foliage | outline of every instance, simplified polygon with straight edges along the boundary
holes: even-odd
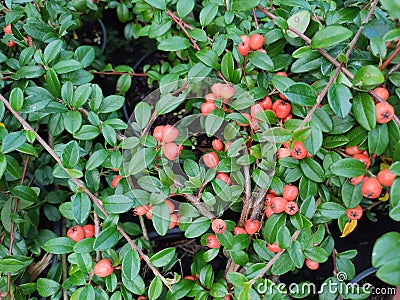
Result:
[[[5,1],[1,5],[0,24],[4,29],[0,44],[0,141],[1,209],[0,240],[0,296],[6,299],[62,299],[131,299],[141,294],[150,299],[264,299],[259,286],[289,272],[325,263],[331,255],[335,261],[332,274],[325,282],[338,282],[337,273],[346,273],[348,281],[355,277],[354,250],[338,253],[329,226],[338,224],[343,237],[357,233],[358,206],[362,206],[364,216],[376,222],[376,210],[386,212],[394,221],[400,221],[400,160],[399,99],[400,95],[398,1],[323,1],[212,0],[54,1]],[[136,105],[129,123],[122,120],[125,97],[138,74],[128,65],[112,66],[99,48],[76,41],[76,31],[86,22],[99,19],[109,11],[115,11],[128,41],[139,39],[154,40],[159,51],[166,54],[167,61],[142,68],[150,84],[157,84],[158,94]],[[372,258],[380,279],[391,285],[399,285],[398,232],[390,232],[376,241]],[[196,245],[189,275],[176,272],[181,253],[174,247],[154,244],[143,229],[151,223],[158,235],[167,235],[174,226]],[[115,92],[109,95],[94,75],[117,76]],[[270,288],[271,298],[306,298],[308,294]],[[179,115],[183,107],[185,112],[176,123],[155,127],[156,118]],[[339,290],[344,299],[365,299],[369,293],[355,294]],[[87,235],[81,226],[95,223],[95,236]],[[194,133],[203,135],[209,142],[206,149],[198,145],[199,138]],[[218,260],[226,261],[226,270],[218,270],[211,265]],[[66,230],[76,224],[81,235],[67,235]],[[221,219],[219,232],[212,232],[211,225],[214,219]],[[239,214],[239,218],[226,218],[228,209]],[[389,94],[388,99],[376,88],[382,85]],[[218,138],[223,146],[210,144]],[[256,37],[262,46],[254,47]],[[386,104],[383,112],[378,102]],[[333,300],[339,291],[330,295]]]

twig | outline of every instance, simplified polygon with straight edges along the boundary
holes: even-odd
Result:
[[[178,25],[185,34],[190,41],[191,41],[192,45],[196,51],[200,50],[200,48],[197,44],[195,40],[190,36],[185,27],[182,23],[181,20],[174,15],[173,14],[172,12],[167,9],[164,11],[166,12],[168,16],[170,16],[173,21]]]
[[[8,109],[20,123],[25,129],[33,132],[37,140],[44,148],[54,159],[60,166],[71,178],[77,186],[81,188],[81,190],[87,194],[92,201],[105,216],[109,216],[108,212],[104,209],[100,201],[94,194],[89,191],[85,185],[84,185],[70,173],[69,169],[64,167],[60,158],[48,144],[43,139],[38,133],[34,131],[30,124],[25,121],[17,112],[13,110],[10,104],[4,96],[0,93],[0,99]],[[136,250],[146,263],[153,272],[155,276],[160,278],[165,285],[171,290],[170,283],[166,279],[150,261],[149,257],[136,245],[125,231],[117,224],[117,229],[123,237],[124,237],[134,250]]]
[[[215,219],[216,217],[215,215],[208,210],[198,198],[191,194],[183,194],[183,195],[199,212],[204,216],[211,219]]]
[[[230,10],[229,9],[228,0],[224,0],[226,11]]]
[[[385,69],[395,58],[400,52],[400,46],[398,46],[393,52],[383,63],[379,68],[381,71]]]
[[[144,220],[143,216],[137,216],[139,217],[140,225],[142,230],[142,234],[145,240],[148,240],[146,241],[150,242],[150,239],[149,239],[147,230]]]
[[[261,210],[262,207],[264,202],[265,196],[267,194],[267,190],[262,188],[260,190],[259,188],[258,194],[255,200],[253,211],[251,215],[251,218],[254,219],[258,219],[258,215]]]
[[[244,227],[244,225],[248,217],[249,212],[251,208],[251,203],[252,199],[251,194],[251,183],[250,168],[248,164],[243,167],[244,171],[244,189],[245,187],[244,193],[243,206],[240,218],[238,224],[239,227]]]
[[[95,237],[97,237],[100,233],[101,230],[100,225],[100,219],[97,213],[94,210],[93,216],[95,232]],[[96,262],[98,262],[101,258],[101,253],[100,251],[96,251]]]
[[[256,9],[254,8],[251,10],[253,11],[253,15],[255,23],[255,27],[258,31],[259,28],[258,19],[256,15]]]
[[[337,250],[334,248],[332,251],[333,268],[333,273],[335,276],[338,272],[337,265]],[[329,234],[327,235],[331,235],[331,233],[329,227],[327,223],[324,223],[326,231]]]
[[[257,280],[265,275],[265,274],[273,265],[286,250],[287,249],[283,249],[276,253],[275,255],[267,264],[253,279],[248,282],[250,284],[248,285],[253,285]],[[295,231],[290,240],[292,242],[297,239],[298,235],[299,235],[301,230],[299,230],[299,229]]]
[[[15,235],[14,232],[15,226],[15,222],[13,221],[11,222],[10,231],[10,236],[9,251],[9,255],[12,255],[13,246],[14,242]],[[26,174],[29,162],[30,157],[28,154],[26,157],[20,183],[22,185],[24,181]],[[11,273],[7,273],[7,294],[11,296]],[[15,197],[15,203],[13,211],[14,214],[16,214],[18,210],[19,199]]]

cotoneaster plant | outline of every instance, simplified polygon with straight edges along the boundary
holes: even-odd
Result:
[[[356,250],[337,251],[330,227],[337,223],[344,239],[358,232],[357,222],[363,218],[376,219],[377,212],[383,212],[400,222],[400,191],[399,70],[400,35],[397,27],[400,8],[396,1],[349,2],[293,1],[270,2],[262,0],[204,1],[183,0],[87,1],[62,1],[10,2],[1,3],[0,26],[3,30],[0,43],[0,143],[1,194],[0,297],[6,299],[174,299],[221,299],[306,298],[310,294],[272,289],[267,296],[257,287],[266,282],[271,285],[282,275],[307,269],[317,275],[320,265],[332,269],[332,276],[324,278],[324,282],[338,282],[336,274],[345,272],[349,281],[356,276]],[[137,104],[128,123],[122,120],[126,93],[139,75],[131,66],[112,66],[100,49],[82,43],[77,32],[82,23],[112,11],[124,27],[125,42],[140,38],[153,41],[159,51],[166,54],[164,63],[145,66],[140,74],[158,87],[158,94]],[[400,263],[397,248],[399,233],[392,231],[375,241],[371,263],[378,269],[377,276],[387,284],[399,286]],[[170,232],[179,232],[194,245],[189,268],[180,268],[181,254],[177,245],[152,242],[148,232],[154,228],[156,234],[167,237]],[[96,76],[117,77],[115,95],[105,91]],[[366,298],[370,295],[326,291],[319,297]],[[224,269],[213,267],[222,261]],[[160,125],[157,119],[169,120]]]

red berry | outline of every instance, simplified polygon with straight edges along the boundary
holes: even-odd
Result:
[[[117,186],[119,182],[123,177],[120,175],[116,175],[112,181],[111,186],[115,189]]]
[[[243,234],[247,234],[246,230],[240,227],[234,227],[233,232],[234,235]]]
[[[346,216],[351,220],[357,220],[361,218],[363,213],[363,210],[361,206],[359,205],[356,207],[351,209],[349,208],[346,209]]]
[[[230,146],[232,143],[233,142],[226,142],[225,145],[224,150],[227,151],[228,151]]]
[[[238,44],[238,50],[239,54],[243,56],[247,56],[249,53],[251,49],[250,48],[250,44],[247,42],[248,43],[242,42]]]
[[[177,159],[179,157],[181,150],[181,148],[177,145],[173,143],[166,143],[163,147],[163,153],[165,157],[169,160],[173,161]]]
[[[170,216],[170,220],[169,229],[171,229],[175,227],[177,224],[178,226],[178,216],[175,214],[171,214]]]
[[[220,139],[216,139],[212,141],[212,145],[213,149],[217,151],[221,151],[222,150],[224,146],[222,141]]]
[[[94,267],[94,274],[98,276],[99,277],[106,277],[112,274],[114,270],[110,260],[108,259],[103,259],[96,263],[96,264]]]
[[[153,136],[158,142],[162,142],[163,136],[164,126],[160,126],[162,125],[154,127]]]
[[[222,96],[222,90],[223,84],[219,83],[216,83],[212,85],[212,92],[216,99],[217,98],[221,98]]]
[[[140,216],[145,215],[148,209],[147,206],[141,206],[134,208],[133,212],[135,216]]]
[[[278,72],[274,75],[279,76],[288,77],[288,74],[285,72],[281,71],[279,72]]]
[[[212,221],[211,227],[212,229],[215,233],[220,234],[224,233],[226,230],[226,225],[225,221],[224,221],[220,219],[216,219]]]
[[[245,228],[246,232],[250,235],[254,234],[259,230],[261,225],[260,222],[261,221],[256,220],[248,219],[245,224]]]
[[[233,97],[235,90],[233,86],[229,84],[222,85],[220,92],[222,100],[223,98],[223,103],[225,103],[226,104],[231,97]]]
[[[225,182],[225,183],[229,185],[231,182],[230,178],[227,174],[220,172],[216,175],[216,178],[221,180]]]
[[[13,40],[9,40],[7,44],[6,45],[6,46],[11,47],[15,46],[16,44]]]
[[[148,299],[144,296],[142,295],[138,297],[137,300],[146,300]],[[101,0],[97,0],[99,1]]]
[[[268,193],[265,197],[266,199],[265,204],[268,206],[272,205],[271,204],[271,200],[276,197],[277,196],[275,196],[272,194]]]
[[[362,182],[365,176],[364,175],[364,174],[357,177],[351,178],[349,180],[350,184],[355,185],[357,185]]]
[[[255,34],[251,35],[249,40],[250,48],[253,50],[257,50],[261,48],[263,46],[265,39],[261,34]]]
[[[345,149],[345,153],[349,155],[354,155],[362,153],[363,151],[358,148],[358,146],[354,146],[350,147],[346,147]]]
[[[252,118],[256,118],[257,117],[256,114],[260,112],[263,112],[264,110],[262,106],[260,105],[262,104],[255,104],[251,106],[250,110],[250,114]]]
[[[307,258],[306,257],[305,262],[307,267],[311,270],[317,270],[319,267],[319,263],[311,260]]]
[[[172,201],[171,201],[167,199],[165,201],[166,205],[167,204],[170,214],[173,214],[175,210],[175,206]]]
[[[283,119],[289,116],[291,109],[291,105],[283,100],[279,99],[273,103],[272,109],[275,113],[278,118],[282,118]]]
[[[270,205],[268,206],[266,206],[265,213],[267,218],[269,218],[273,213],[274,215],[274,212],[271,207]]]
[[[171,125],[165,125],[163,129],[163,131],[162,142],[167,143],[171,143],[175,141],[179,134],[178,130],[174,127]]]
[[[288,202],[285,208],[285,212],[289,215],[293,215],[297,213],[299,209],[299,208],[296,202],[294,201],[288,201]]]
[[[288,204],[288,202],[285,198],[281,197],[276,197],[271,200],[271,204],[270,206],[273,212],[276,213],[282,213],[286,208]]]
[[[3,32],[6,34],[12,34],[12,31],[11,24],[7,24],[4,28],[3,26]]]
[[[219,161],[218,155],[214,152],[208,152],[210,153],[206,153],[203,157],[203,160],[205,164],[208,168],[214,168],[218,165]]]
[[[148,219],[151,220],[152,220],[153,209],[152,205],[150,208],[150,205],[147,209],[146,214],[145,214]]]
[[[207,102],[214,102],[216,97],[215,98],[214,94],[210,93],[206,95],[205,98]]]
[[[377,176],[378,179],[381,184],[388,187],[392,186],[393,183],[396,178],[396,174],[391,173],[389,169],[385,169],[381,171],[380,171]]]
[[[378,179],[377,179],[373,177],[367,179],[364,182],[361,187],[361,191],[362,195],[366,198],[372,199],[377,198],[379,197],[382,191],[382,186]]]
[[[88,224],[83,226],[84,234],[85,238],[90,238],[94,237],[95,232],[95,228],[94,225],[90,224]]]
[[[184,279],[194,281],[196,280],[194,276],[190,275],[186,276],[182,279]]]
[[[272,252],[275,253],[279,252],[280,250],[281,252],[281,248],[278,246],[277,242],[272,243],[274,244],[267,244],[268,249]]]
[[[294,142],[293,148],[291,152],[291,156],[295,159],[300,160],[305,158],[306,157],[307,157],[308,152],[304,146],[305,145],[301,142]]]
[[[272,107],[272,101],[270,97],[268,96],[267,96],[263,99],[264,100],[258,103],[263,107],[264,110],[270,110]]]
[[[210,234],[206,239],[206,243],[209,248],[216,248],[220,247],[220,244],[215,234]]]
[[[210,112],[211,112],[217,108],[215,104],[212,102],[206,102],[200,105],[202,106],[200,108],[201,112],[204,116],[208,116]]]
[[[279,150],[278,148],[277,155],[278,159],[281,159],[282,158],[291,156],[291,151],[289,149],[285,148],[280,148]]]
[[[67,237],[71,239],[76,242],[78,242],[83,239],[85,238],[85,233],[82,226],[78,225],[76,225],[72,227],[67,231]]]
[[[378,97],[385,101],[387,101],[389,97],[389,91],[384,87],[378,87],[373,90]]]
[[[362,162],[366,167],[368,170],[369,166],[370,168],[371,162],[367,154],[355,154],[353,157],[353,158],[358,160]]]
[[[285,185],[283,190],[282,197],[289,201],[292,201],[296,199],[298,195],[298,188],[296,186],[290,185]]]
[[[383,124],[387,123],[393,119],[394,115],[394,110],[393,106],[388,103],[379,103],[375,105],[376,111],[376,122],[379,124]]]

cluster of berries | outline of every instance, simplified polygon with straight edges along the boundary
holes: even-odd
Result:
[[[167,200],[163,200],[168,207],[170,214],[170,220],[169,229],[171,229],[180,224],[179,223],[180,216],[174,213],[175,209],[175,205],[170,200],[166,199]],[[145,215],[150,221],[152,218],[153,212],[153,208],[154,208],[152,204],[148,204],[134,208],[133,213],[136,216],[141,216]]]
[[[284,212],[289,215],[293,215],[297,213],[299,209],[298,205],[295,201],[298,195],[298,187],[291,185],[285,185],[282,192],[282,196],[278,196],[274,191],[270,190],[266,196],[266,200],[265,202],[266,206],[265,213],[268,218],[273,214],[280,213]]]

